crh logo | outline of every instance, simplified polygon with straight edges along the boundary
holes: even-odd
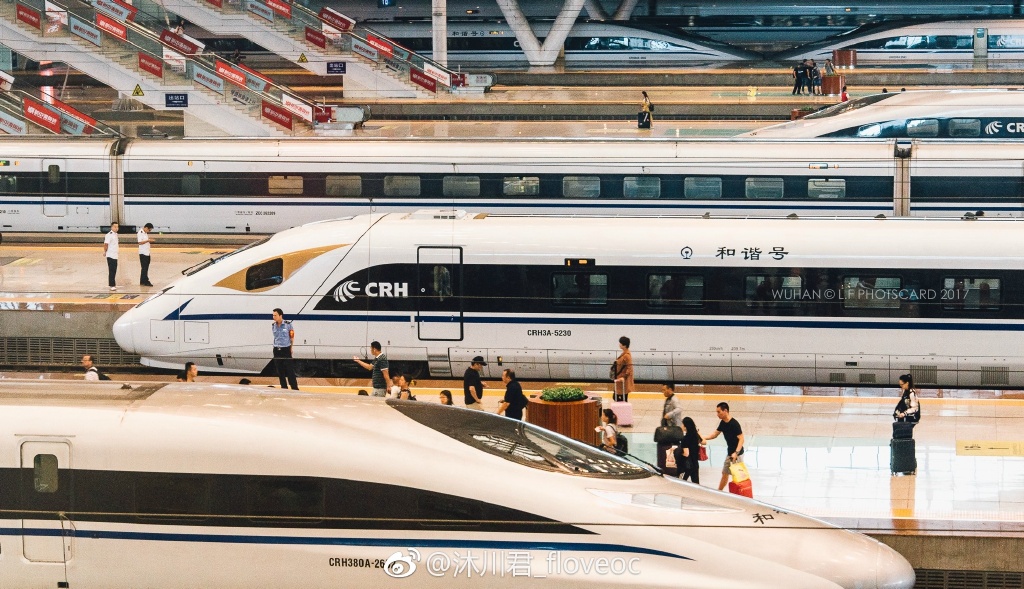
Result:
[[[997,134],[1001,131],[1003,124],[997,120],[986,125],[985,129],[985,133],[989,135]]]
[[[409,294],[409,283],[374,282],[369,282],[363,288],[358,281],[349,280],[344,282],[334,289],[333,294],[333,298],[339,303],[345,303],[354,299],[357,295],[362,294],[370,298],[408,298]]]

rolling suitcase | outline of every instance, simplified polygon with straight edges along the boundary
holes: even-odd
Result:
[[[890,470],[893,475],[900,474],[915,474],[917,469],[916,452],[916,441],[913,439],[893,439],[890,443],[891,453]]]
[[[916,423],[912,422],[907,422],[895,421],[892,425],[893,430],[892,435],[892,439],[911,439],[913,436],[913,429]]]
[[[637,116],[637,120],[638,128],[643,129],[651,129],[651,116],[649,112],[644,111],[640,111]]]
[[[633,423],[633,411],[632,406],[629,402],[619,401],[613,401],[610,405],[610,409],[615,413],[617,420],[617,425],[625,427],[632,427]]]

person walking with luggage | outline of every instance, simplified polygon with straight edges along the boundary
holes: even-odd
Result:
[[[914,387],[912,374],[904,374],[899,377],[899,384],[901,391],[901,396],[894,410],[893,435],[890,443],[891,451],[890,469],[892,474],[915,474],[917,469],[916,452],[916,442],[913,438],[913,429],[920,419],[921,410],[917,393]]]
[[[667,428],[680,428],[682,424],[683,412],[679,399],[675,395],[674,384],[668,383],[662,385],[662,392],[664,399],[662,413],[661,426]],[[666,471],[667,458],[670,451],[675,455],[673,447],[681,442],[680,430],[676,429],[676,437],[657,441],[657,463],[660,470]],[[672,473],[668,470],[673,476],[679,473]]]
[[[504,415],[510,418],[519,420],[523,420],[523,412],[528,404],[528,400],[523,392],[521,384],[516,380],[516,376],[514,371],[510,369],[505,369],[502,374],[502,380],[506,387],[505,394],[497,411],[498,415]]]
[[[899,386],[901,390],[901,396],[892,416],[899,422],[903,422],[917,424],[920,419],[920,406],[916,389],[913,384],[913,378],[911,374],[904,374],[899,377]]]
[[[283,311],[279,308],[275,308],[272,313],[273,321],[272,325],[273,345],[273,361],[279,378],[280,388],[287,389],[290,385],[293,390],[298,390],[297,378],[292,363],[292,349],[295,333],[291,322],[284,322]]]
[[[148,274],[151,260],[150,250],[150,246],[153,241],[149,235],[154,226],[150,223],[146,223],[142,229],[137,233],[138,251],[140,262],[140,286],[152,287],[153,285],[150,281]]]
[[[109,232],[105,235],[103,250],[107,265],[108,271],[108,284],[110,291],[116,291],[116,276],[118,264],[119,252],[119,241],[118,236],[119,224],[112,221]]]
[[[679,472],[679,478],[690,481],[699,485],[699,468],[700,452],[703,441],[695,424],[691,417],[687,416],[682,419],[682,427],[685,433],[683,440],[677,447],[675,458]]]
[[[619,338],[620,355],[616,359],[612,367],[612,378],[614,382],[613,400],[627,402],[629,393],[634,388],[634,374],[631,354],[629,349],[630,343],[630,338],[623,336]]]
[[[382,351],[381,345],[377,340],[370,343],[370,349],[374,359],[372,363],[365,362],[356,356],[353,356],[353,360],[363,368],[371,371],[371,385],[373,397],[386,397],[388,393],[388,384],[391,380],[389,372],[389,365],[387,357]]]
[[[743,462],[742,456],[745,450],[744,445],[744,436],[740,422],[731,416],[729,405],[725,402],[721,402],[716,407],[716,413],[720,420],[715,432],[705,438],[705,442],[712,440],[723,434],[727,443],[727,454],[723,466],[722,476],[720,481],[719,490],[724,490],[729,481],[731,474],[730,467],[734,464]]]

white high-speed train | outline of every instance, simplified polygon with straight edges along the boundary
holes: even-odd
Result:
[[[272,587],[276,589],[404,587],[457,589],[466,587],[637,588],[702,587],[824,589],[911,589],[915,572],[901,555],[871,538],[753,501],[657,475],[645,468],[535,426],[490,414],[432,403],[293,393],[247,387],[188,384],[53,383],[5,381],[0,389],[0,585],[6,589],[151,589]]]
[[[841,139],[781,140],[564,139],[294,140],[235,139],[203,140],[72,140],[63,137],[51,139],[0,138],[0,231],[98,232],[115,219],[125,231],[153,222],[156,232],[270,233],[318,220],[378,212],[409,212],[424,208],[453,208],[504,213],[541,213],[587,215],[632,214],[689,214],[777,216],[874,216],[879,215],[960,216],[968,211],[985,210],[988,216],[1024,216],[1024,142],[929,139],[897,145],[898,140],[850,141]]]
[[[620,335],[630,336],[637,379],[660,382],[816,383],[892,384],[901,373],[912,372],[919,383],[946,386],[1024,386],[1024,357],[1016,343],[1024,324],[1023,225],[1014,220],[872,220],[517,217],[442,210],[330,220],[286,231],[257,244],[198,267],[119,318],[112,329],[119,345],[151,366],[177,368],[190,359],[207,371],[271,371],[271,310],[281,308],[296,330],[293,352],[301,375],[366,374],[350,359],[377,339],[403,372],[444,377],[460,374],[473,356],[485,356],[484,378],[498,378],[505,367],[526,378],[604,380]]]
[[[967,90],[924,90],[876,94],[838,104],[800,119],[766,127],[745,133],[740,136],[770,139],[797,138],[903,138],[926,139],[944,138],[978,140],[993,140],[1024,139],[1024,89],[971,89]]]

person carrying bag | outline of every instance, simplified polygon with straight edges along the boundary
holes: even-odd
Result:
[[[893,412],[893,439],[900,439],[912,438],[913,427],[920,422],[921,410],[917,392],[913,385],[913,378],[911,374],[905,374],[899,377],[899,384],[901,391],[901,396]]]

